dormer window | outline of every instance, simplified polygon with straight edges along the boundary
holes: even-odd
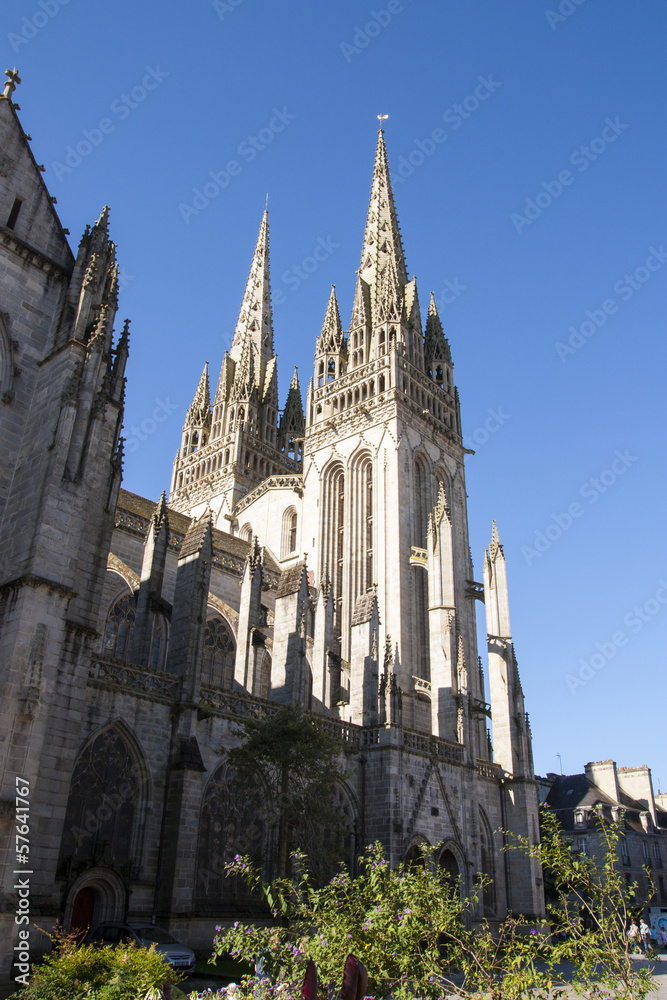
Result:
[[[575,827],[579,828],[583,828],[587,826],[586,810],[582,809],[575,809],[574,814],[574,819]]]

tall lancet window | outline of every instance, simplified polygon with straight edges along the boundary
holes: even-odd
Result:
[[[420,565],[413,565],[412,574],[414,621],[415,627],[413,633],[413,674],[424,679],[430,679],[430,645],[428,607],[428,570]],[[430,478],[426,466],[419,456],[415,462],[414,474],[413,521],[413,545],[424,550],[427,546],[428,515],[430,508]]]
[[[414,476],[414,490],[413,507],[414,513],[413,540],[412,544],[421,548],[426,548],[427,540],[428,517],[431,505],[430,501],[429,478],[427,470],[422,459],[418,457],[415,463]]]
[[[344,578],[345,530],[345,475],[341,465],[334,465],[326,474],[324,486],[325,514],[323,522],[323,542],[324,566],[330,577],[331,581],[334,606],[334,633],[337,641],[340,642],[342,633],[342,618]]]
[[[363,479],[364,489],[363,493],[364,511],[363,527],[364,537],[365,574],[364,587],[366,591],[372,588],[373,584],[374,565],[373,560],[373,470],[372,463],[369,459],[363,466]]]

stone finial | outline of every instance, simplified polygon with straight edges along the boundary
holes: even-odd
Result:
[[[21,80],[18,71],[15,67],[13,70],[6,69],[5,74],[8,78],[5,84],[2,97],[10,99],[17,86],[21,84]]]

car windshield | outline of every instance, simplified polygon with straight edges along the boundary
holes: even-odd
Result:
[[[148,926],[135,928],[135,932],[140,939],[144,942],[160,944],[176,944],[178,943],[172,935],[164,929],[157,927]]]

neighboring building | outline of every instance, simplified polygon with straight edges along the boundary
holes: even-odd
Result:
[[[666,868],[667,864],[667,796],[659,793],[654,795],[650,768],[645,765],[632,768],[619,768],[613,760],[585,764],[584,774],[561,776],[551,773],[537,780],[541,800],[555,812],[566,837],[576,849],[588,856],[601,858],[604,852],[604,841],[600,834],[598,816],[607,822],[616,821],[621,823],[622,834],[618,847],[620,865],[627,885],[636,884],[637,905],[649,904],[658,906],[667,904]],[[655,887],[654,895],[646,877],[646,869],[650,870]]]
[[[149,500],[120,489],[127,324],[114,340],[118,275],[106,208],[72,254],[13,104],[11,78],[0,101],[0,631],[3,863],[1,948],[6,973],[15,934],[15,777],[30,780],[30,917],[43,928],[59,919],[69,928],[126,916],[167,923],[183,941],[207,952],[217,923],[252,905],[240,886],[223,876],[223,864],[241,848],[270,857],[276,840],[268,809],[259,822],[229,793],[223,749],[235,743],[239,717],[269,713],[295,699],[321,715],[348,755],[351,776],[335,790],[357,850],[379,838],[393,863],[441,841],[439,860],[469,891],[478,871],[495,879],[479,908],[493,920],[511,909],[538,917],[543,913],[541,873],[530,858],[502,851],[501,827],[537,841],[538,805],[529,728],[510,630],[504,553],[495,528],[484,561],[484,584],[476,583],[469,549],[463,442],[450,350],[432,297],[424,332],[415,279],[408,278],[391,188],[383,134],[379,134],[367,222],[349,333],[343,332],[334,290],[327,305],[304,415],[296,372],[280,418],[271,310],[267,213],[263,218],[234,338],[211,401],[206,367],[186,417],[169,499]],[[475,601],[487,603],[489,705],[476,640]],[[493,714],[495,754],[486,728]]]

